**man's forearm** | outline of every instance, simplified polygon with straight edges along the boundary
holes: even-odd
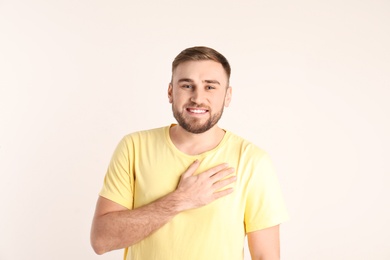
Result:
[[[109,251],[128,247],[140,241],[148,236],[168,222],[177,214],[181,211],[179,204],[174,193],[171,193],[149,204],[133,210],[128,210],[112,212],[99,216],[95,216],[91,234],[91,240],[93,248],[97,254],[102,254]]]

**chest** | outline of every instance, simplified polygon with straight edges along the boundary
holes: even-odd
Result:
[[[134,205],[135,207],[139,207],[154,201],[175,190],[180,180],[181,176],[196,159],[200,160],[200,165],[195,174],[201,173],[216,165],[223,163],[228,163],[230,167],[236,168],[237,182],[231,185],[234,189],[231,200],[242,200],[244,195],[242,189],[244,180],[239,176],[243,176],[240,170],[239,160],[231,156],[226,156],[225,153],[216,153],[211,155],[201,156],[178,156],[174,153],[170,152],[169,149],[160,148],[158,153],[142,152],[138,153],[140,156],[136,158],[135,169]],[[224,203],[228,204],[233,202],[226,199],[222,199],[216,204],[225,207]]]

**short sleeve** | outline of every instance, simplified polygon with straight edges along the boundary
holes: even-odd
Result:
[[[133,143],[131,137],[127,136],[122,139],[118,145],[112,157],[104,179],[103,187],[99,194],[101,196],[119,204],[129,209],[133,209],[134,187],[134,174]]]
[[[274,170],[271,160],[267,154],[263,154],[263,155],[258,162],[253,162],[253,166],[252,173],[248,188],[245,212],[245,228],[247,233],[277,225],[288,220],[288,215],[281,191],[279,182]]]

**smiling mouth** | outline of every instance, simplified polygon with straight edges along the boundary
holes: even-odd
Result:
[[[193,108],[187,108],[186,110],[191,113],[198,114],[203,114],[208,112],[209,111],[205,109]]]

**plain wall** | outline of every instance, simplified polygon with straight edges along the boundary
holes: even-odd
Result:
[[[233,99],[230,107],[226,109],[220,126],[246,138],[270,153],[277,170],[291,218],[281,229],[282,258],[294,260],[381,260],[390,259],[389,154],[390,134],[390,1],[356,1],[337,0],[323,1],[100,1],[50,1],[2,0],[0,7],[0,259],[122,259],[122,250],[96,257],[89,243],[89,233],[96,200],[113,150],[124,134],[139,130],[163,126],[174,122],[167,96],[171,61],[182,49],[198,45],[210,46],[225,54],[232,66]]]

